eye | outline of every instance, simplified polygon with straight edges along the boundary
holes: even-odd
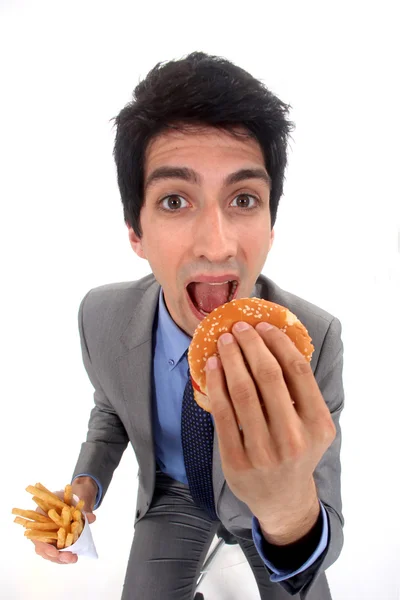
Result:
[[[187,202],[184,198],[176,194],[172,194],[167,196],[160,200],[159,205],[160,210],[167,212],[176,212],[183,207],[178,205],[181,204],[181,201]],[[245,193],[241,193],[234,198],[232,202],[234,202],[238,199],[244,199],[242,198],[250,199],[255,201],[255,205],[251,206],[244,205],[234,206],[232,208],[241,208],[245,210],[250,211],[256,208],[260,205],[260,200],[256,197],[252,195]]]
[[[240,194],[234,198],[233,202],[238,199],[244,199],[242,198],[251,199],[255,201],[256,201],[256,206],[238,206],[239,208],[243,208],[249,210],[250,210],[256,207],[259,203],[258,199],[254,196],[246,193],[242,193]]]
[[[174,194],[168,196],[163,198],[160,202],[160,206],[161,210],[163,210],[167,212],[176,212],[182,206],[177,206],[181,200],[186,201],[181,196]],[[165,208],[164,201],[167,201],[167,206],[170,208]]]

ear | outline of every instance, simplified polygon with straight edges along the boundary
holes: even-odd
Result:
[[[270,243],[268,251],[268,253],[271,249],[274,241],[275,233],[274,229],[272,229],[270,239]]]
[[[129,240],[132,248],[137,255],[142,258],[147,259],[146,255],[143,248],[142,242],[142,238],[139,238],[135,233],[133,229],[130,225],[127,224]]]

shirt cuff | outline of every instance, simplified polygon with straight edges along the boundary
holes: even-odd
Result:
[[[322,534],[317,547],[308,560],[300,567],[294,571],[286,571],[277,569],[265,556],[263,548],[263,537],[258,519],[254,515],[252,521],[252,537],[257,550],[261,558],[266,565],[273,573],[270,578],[270,582],[280,582],[290,578],[304,571],[313,564],[324,551],[326,549],[328,541],[328,519],[326,510],[321,501],[319,500],[321,508],[323,522],[322,529]]]
[[[76,478],[84,476],[88,476],[92,478],[96,483],[98,487],[98,490],[93,510],[96,510],[99,504],[102,497],[102,490],[103,492],[102,486],[99,480],[94,476],[88,473],[82,473],[77,475],[76,475],[71,482],[72,483]]]

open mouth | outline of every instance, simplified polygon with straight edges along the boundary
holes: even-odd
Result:
[[[191,282],[186,288],[190,302],[197,313],[203,316],[207,316],[210,312],[219,306],[233,300],[236,296],[239,284],[238,280],[233,280],[226,283],[208,283],[205,285],[215,287],[215,291],[210,288],[210,294],[207,302],[200,300],[198,302],[199,297],[196,293],[195,287],[197,282]],[[205,310],[204,304],[207,304],[207,310]]]

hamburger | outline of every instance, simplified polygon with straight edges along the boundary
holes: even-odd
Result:
[[[306,359],[310,362],[313,354],[314,348],[307,330],[297,317],[287,307],[256,297],[251,298],[235,298],[215,308],[200,321],[194,333],[188,351],[188,360],[191,379],[194,391],[194,399],[201,408],[211,413],[210,404],[207,394],[206,376],[205,367],[208,358],[219,355],[217,342],[220,335],[227,332],[232,333],[233,325],[239,321],[245,321],[254,327],[261,322],[269,322],[287,335]]]

